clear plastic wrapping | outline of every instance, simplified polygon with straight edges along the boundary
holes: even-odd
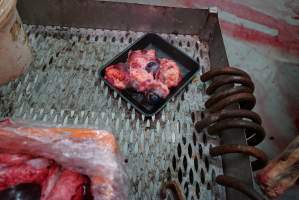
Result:
[[[54,160],[63,167],[80,173],[88,176],[91,181],[91,189],[95,200],[121,200],[127,198],[127,188],[126,184],[127,178],[124,168],[123,160],[119,152],[118,144],[112,134],[104,130],[100,130],[74,127],[52,127],[48,125],[39,125],[26,122],[15,122],[8,119],[0,122],[0,151],[8,153],[20,153],[43,157]]]

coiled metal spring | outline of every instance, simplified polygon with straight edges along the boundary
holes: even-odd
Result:
[[[245,129],[246,136],[248,145],[234,144],[224,144],[210,149],[210,156],[216,156],[231,153],[240,153],[255,157],[257,159],[251,163],[252,169],[254,171],[263,168],[267,163],[267,157],[264,152],[253,146],[255,146],[262,142],[265,136],[265,132],[261,124],[261,119],[258,114],[250,110],[255,106],[256,101],[253,93],[254,89],[254,85],[249,75],[245,72],[239,69],[231,67],[225,67],[221,68],[216,68],[212,69],[201,76],[202,82],[211,81],[211,83],[206,90],[206,94],[211,95],[205,104],[206,110],[203,120],[195,122],[195,128],[199,134],[206,127],[208,134],[212,135],[221,134],[221,131],[234,128],[240,128]],[[247,195],[252,199],[259,200],[264,198],[241,181],[236,178],[229,176],[221,175],[216,178],[216,182],[224,186],[231,187]],[[232,107],[229,105],[236,104],[240,104],[239,108]]]

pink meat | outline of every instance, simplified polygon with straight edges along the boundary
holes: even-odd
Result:
[[[153,62],[157,60],[156,55],[156,51],[154,50],[137,50],[135,51],[130,51],[128,56],[128,60],[127,62],[131,68],[140,68],[145,69],[146,65],[150,62]]]
[[[180,82],[182,79],[182,75],[180,70],[176,63],[172,60],[163,58],[161,59],[160,60],[160,68],[155,78],[157,79],[166,85],[167,85],[168,88],[172,88],[177,86]]]
[[[139,92],[143,92],[147,90],[148,88],[148,84],[152,82],[154,79],[152,74],[148,73],[145,69],[139,68],[131,68],[130,71],[130,85],[134,88]]]
[[[146,84],[146,91],[151,92],[152,92],[163,98],[166,98],[168,95],[170,91],[169,90],[167,86],[161,82],[156,80],[154,80]]]
[[[41,184],[46,178],[48,176],[49,170],[53,164],[53,162],[49,161],[49,160],[41,158],[35,158],[37,159],[32,159],[25,162],[21,164],[17,164],[9,167],[4,168],[0,170],[0,191],[18,184],[25,183],[34,183]]]
[[[61,174],[55,185],[49,194],[47,198],[41,199],[44,200],[82,200],[84,192],[84,186],[87,182],[86,178],[83,176],[79,174],[69,170],[63,170]]]
[[[111,84],[115,87],[119,89],[125,89],[128,85],[130,81],[128,69],[127,65],[123,63],[118,63],[120,64],[112,65],[110,66],[105,69],[105,74],[104,78]]]

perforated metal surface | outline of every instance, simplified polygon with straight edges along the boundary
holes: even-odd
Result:
[[[218,140],[210,139],[204,134],[198,135],[193,128],[192,120],[199,117],[205,98],[203,92],[204,85],[199,79],[199,75],[189,84],[188,89],[174,99],[157,115],[148,120],[138,113],[120,98],[116,93],[112,93],[104,83],[98,80],[96,70],[103,64],[143,34],[139,32],[131,32],[68,28],[25,25],[25,29],[29,36],[29,40],[34,52],[35,59],[31,66],[29,71],[17,80],[11,82],[7,85],[0,87],[0,117],[9,116],[15,118],[67,125],[78,124],[84,126],[93,126],[112,131],[117,138],[126,163],[130,180],[130,188],[129,199],[158,199],[159,191],[162,183],[169,179],[178,180],[185,194],[187,199],[225,199],[223,188],[214,184],[212,178],[222,173],[221,158],[211,158],[208,152],[210,147],[218,144]],[[209,66],[208,47],[199,41],[198,36],[180,35],[172,35],[160,34],[163,38],[169,41],[200,62],[201,71]]]

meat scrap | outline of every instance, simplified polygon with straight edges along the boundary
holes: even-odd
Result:
[[[0,151],[5,154],[0,154],[0,165],[4,166],[0,170],[0,191],[13,186],[23,183],[36,183],[42,186],[42,200],[78,200],[82,198],[85,191],[86,183],[90,183],[90,189],[93,196],[94,200],[119,200],[126,199],[127,193],[126,180],[126,176],[116,140],[112,134],[104,130],[100,130],[83,128],[62,128],[43,126],[35,124],[20,122],[16,123],[8,119],[2,123],[0,120]]]
[[[161,82],[156,80],[154,80],[152,81],[147,83],[145,89],[146,87],[147,92],[152,92],[160,97],[165,98],[167,97],[170,91],[169,90],[167,86]]]
[[[148,63],[153,62],[157,60],[156,55],[156,51],[154,50],[138,50],[134,51],[130,51],[128,56],[128,60],[127,63],[128,63],[130,67],[135,68],[140,68],[145,69]]]
[[[139,92],[143,92],[147,90],[147,88],[148,84],[154,80],[153,75],[149,73],[144,69],[140,68],[132,68],[130,71],[130,76],[131,86],[137,90]]]
[[[7,163],[11,164],[0,170],[0,192],[8,188],[13,187],[20,184],[28,183],[37,184],[41,185],[42,189],[41,200],[58,200],[62,199],[67,200],[82,200],[84,192],[84,187],[87,182],[87,178],[78,173],[69,170],[65,170],[58,166],[54,161],[43,158],[30,158],[30,156],[22,154],[12,154],[4,153],[0,155],[0,164]],[[12,160],[17,160],[18,162],[11,163]],[[19,162],[22,157],[23,163]],[[25,157],[28,160],[24,160]]]
[[[159,80],[169,88],[172,88],[177,86],[182,79],[182,76],[179,68],[176,63],[172,60],[163,58],[164,59],[160,59],[160,68],[157,74],[157,79]]]
[[[42,196],[44,197],[40,199],[43,200],[59,200],[63,198],[65,200],[82,200],[83,198],[84,190],[84,186],[87,182],[87,179],[83,176],[75,172],[68,170],[63,170],[60,174],[60,175],[54,186],[47,196]]]
[[[109,66],[105,70],[105,79],[109,82],[114,86],[119,89],[124,89],[129,85],[129,81],[130,81],[128,69],[126,65],[127,64],[121,63],[118,64]]]
[[[289,188],[295,184],[299,177],[299,136],[297,136],[278,157],[270,162],[265,168],[258,172],[256,178],[262,189],[266,195],[272,198],[277,198],[282,194]]]
[[[55,165],[52,166],[51,169],[49,169],[48,175],[44,181],[43,181],[41,185],[42,189],[41,194],[41,199],[47,199],[50,195],[59,178],[60,178],[61,172],[62,171],[61,167],[55,164]]]
[[[160,98],[166,98],[170,92],[169,89],[176,87],[182,79],[182,75],[180,70],[176,63],[172,60],[164,58],[160,59],[156,57],[156,50],[137,50],[135,51],[130,51],[128,57],[127,64],[121,63],[114,65],[108,66],[105,70],[105,74],[104,78],[112,85],[119,89],[133,88],[138,92],[142,92],[145,96],[154,95]]]
[[[52,164],[52,162],[46,159],[41,158],[38,158],[34,159],[30,159],[23,163],[10,166],[11,167],[6,167],[0,170],[0,191],[7,188],[23,183],[35,183],[40,184],[47,178],[49,170],[49,166],[50,168]],[[15,157],[19,155],[11,155]]]
[[[28,155],[22,154],[16,154],[4,153],[0,153],[0,170],[5,167],[9,167],[9,166],[21,164],[28,160],[32,158],[33,157]]]

